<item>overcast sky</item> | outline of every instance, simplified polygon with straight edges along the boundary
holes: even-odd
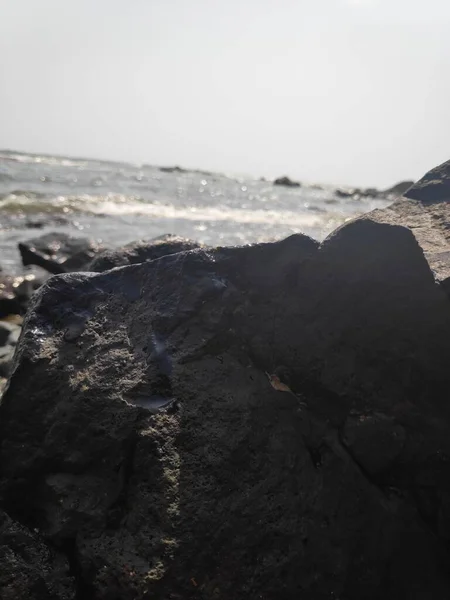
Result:
[[[405,178],[417,178],[433,166],[450,158],[450,0],[0,0],[0,147],[22,150],[184,166],[269,176],[286,174],[309,181],[385,186]]]

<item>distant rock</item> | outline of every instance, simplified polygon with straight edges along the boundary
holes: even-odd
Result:
[[[405,194],[405,192],[414,185],[414,181],[413,181],[405,180],[407,181],[403,181],[383,191],[384,195],[390,195],[401,196]]]
[[[362,195],[364,197],[371,197],[375,198],[379,196],[380,195],[380,191],[376,188],[367,188],[365,189],[359,190],[360,195]]]
[[[23,266],[32,265],[37,265],[52,274],[59,274],[67,272],[80,271],[84,269],[92,260],[96,254],[104,250],[103,246],[88,238],[74,237],[64,233],[50,233],[42,236],[25,241],[18,245],[22,260]]]
[[[348,190],[339,188],[340,189],[336,189],[334,193],[337,197],[342,198],[350,198],[355,194],[355,190],[351,189]]]
[[[187,170],[178,166],[168,167],[166,167],[162,166],[164,167],[159,167],[159,169],[161,172],[170,173],[183,173],[187,172]]]
[[[192,172],[208,177],[211,177],[215,175],[215,173],[207,170],[202,170],[196,169],[198,170],[192,170]]]
[[[22,276],[11,276],[0,272],[0,319],[9,315],[17,315],[25,313],[30,299],[34,291],[43,282],[32,273]]]
[[[110,269],[116,267],[140,263],[156,259],[166,255],[172,254],[201,247],[200,243],[171,234],[167,234],[150,240],[144,240],[130,243],[120,248],[106,251],[98,255],[87,268],[89,271],[102,272]]]
[[[289,187],[301,187],[301,183],[296,181],[291,180],[288,176],[284,176],[274,180],[274,185],[284,186]]]
[[[380,191],[375,188],[366,188],[368,189],[354,188],[345,189],[343,188],[337,188],[334,193],[337,197],[342,198],[351,198],[356,200],[361,198],[365,198],[369,197],[376,198],[381,195]]]
[[[424,203],[442,202],[446,202],[450,201],[450,161],[447,161],[425,174],[425,176],[417,182],[411,188],[406,191],[405,196],[412,199],[419,200]]]

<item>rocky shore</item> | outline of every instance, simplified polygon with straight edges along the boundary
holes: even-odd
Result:
[[[241,247],[210,248],[171,235],[109,251],[86,240],[47,236],[20,246],[23,262],[54,274],[41,285],[44,272],[12,282],[5,275],[1,299],[0,341],[10,354],[0,375],[10,376],[0,404],[0,593],[1,599],[88,600],[180,599],[229,600],[400,600],[440,600],[450,597],[450,277],[450,161],[428,173],[387,209],[377,210],[345,224],[320,244],[300,233],[278,242]]]

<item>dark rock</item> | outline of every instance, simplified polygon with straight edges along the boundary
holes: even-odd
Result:
[[[445,202],[450,201],[450,160],[427,172],[421,179],[408,189],[404,195],[408,198],[420,201],[424,203]]]
[[[33,229],[43,229],[44,227],[55,226],[66,226],[70,224],[70,220],[68,217],[61,215],[54,215],[44,213],[34,217],[27,217],[23,219],[20,225],[22,228]]]
[[[368,189],[360,190],[360,195],[362,195],[364,197],[371,197],[375,198],[380,195],[380,191],[375,188],[366,188]]]
[[[4,378],[8,378],[12,370],[15,347],[12,345],[5,345],[0,348],[0,377]]]
[[[377,413],[373,414],[352,415],[347,419],[343,432],[343,441],[358,464],[372,477],[378,477],[392,466],[399,457],[404,447],[406,438],[405,429],[391,417]]]
[[[168,234],[149,240],[144,240],[128,244],[120,249],[108,250],[100,254],[92,261],[87,270],[97,272],[102,272],[110,269],[116,267],[140,263],[156,259],[169,254],[172,254],[201,247],[201,244],[194,241],[170,234]]]
[[[289,177],[285,176],[277,178],[273,181],[274,185],[277,185],[289,187],[301,187],[301,183],[296,181],[291,180]]]
[[[447,295],[450,299],[450,277],[446,277],[440,281],[440,285],[441,285],[443,290]],[[450,263],[450,253],[449,256],[447,258],[449,265]]]
[[[319,243],[305,235],[299,234],[294,234],[283,240],[273,243],[264,243],[239,247],[226,247],[219,250],[222,261],[233,280],[242,289],[249,289],[254,291],[284,289],[289,288],[295,282],[299,266],[312,257],[318,249]]]
[[[161,167],[158,169],[162,172],[169,173],[184,173],[188,171],[178,166],[174,166],[172,167]]]
[[[75,600],[75,582],[69,574],[69,564],[63,555],[47,547],[37,534],[32,532],[13,520],[0,509],[0,597],[4,600]]]
[[[350,198],[354,195],[355,191],[356,190],[348,190],[340,189],[336,189],[335,192],[334,192],[337,197],[342,198]]]
[[[404,197],[398,199],[387,208],[370,212],[370,218],[381,223],[398,224],[410,228],[422,249],[437,280],[443,283],[450,275],[450,161],[429,172],[406,192]]]
[[[30,274],[23,276],[11,276],[0,274],[0,319],[11,315],[16,315],[25,313],[32,294],[36,288],[37,280],[35,274]]]
[[[389,188],[384,191],[384,195],[389,196],[387,195],[401,196],[405,194],[414,184],[414,181],[410,180],[412,181],[406,180],[408,181],[403,181]]]
[[[7,295],[0,292],[0,318],[13,314],[23,314],[26,312],[26,308],[12,296]]]
[[[0,347],[5,345],[6,344],[14,326],[14,325],[7,322],[0,321]]]
[[[22,259],[23,266],[32,265],[36,265],[44,269],[53,274],[83,270],[92,260],[97,253],[103,251],[104,247],[93,241],[86,238],[73,237],[63,233],[49,233],[37,238],[31,239],[19,244],[19,249]]]
[[[20,326],[14,323],[6,321],[0,321],[0,347],[8,344],[9,343],[13,342],[12,346],[17,343],[21,328]]]
[[[364,189],[356,188],[344,189],[336,189],[334,193],[337,197],[345,199],[346,198],[351,198],[356,200],[362,198],[371,197],[376,198],[381,195],[378,189],[374,188],[370,188]]]
[[[367,217],[341,228],[319,247],[301,235],[270,245],[189,251],[99,274],[67,274],[51,278],[34,296],[15,357],[13,373],[0,405],[0,504],[15,519],[38,528],[51,544],[72,548],[80,581],[97,600],[148,598],[261,598],[273,600],[344,598],[350,600],[450,598],[448,539],[449,532],[450,414],[446,393],[450,383],[450,313],[447,299],[434,279],[413,234],[406,228],[377,223]],[[275,374],[292,393],[276,391],[265,374]],[[360,430],[355,418],[369,426]]]

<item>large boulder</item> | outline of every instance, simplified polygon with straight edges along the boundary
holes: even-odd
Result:
[[[409,229],[365,219],[343,227],[320,246],[302,235],[278,243],[231,249],[197,249],[102,273],[67,274],[51,278],[36,294],[25,321],[10,382],[0,404],[0,504],[15,519],[36,529],[55,547],[68,549],[79,582],[96,600],[189,598],[289,600],[300,596],[307,600],[344,599],[442,599],[450,596],[448,543],[450,539],[450,421],[446,392],[450,383],[450,314],[447,298],[435,281],[419,246]]]
[[[301,187],[301,183],[290,179],[290,178],[286,176],[282,176],[274,180],[274,185],[289,187],[297,187],[295,188]]]
[[[116,267],[140,263],[156,259],[166,255],[176,253],[201,247],[200,243],[171,234],[167,234],[150,240],[143,240],[131,243],[117,249],[107,250],[101,253],[92,261],[87,270],[97,272],[102,272]]]
[[[37,265],[52,274],[58,274],[69,272],[84,270],[97,253],[106,249],[100,244],[87,238],[77,237],[71,236],[67,234],[55,232],[46,234],[42,236],[28,240],[18,245],[22,260],[23,266],[33,265]]]

